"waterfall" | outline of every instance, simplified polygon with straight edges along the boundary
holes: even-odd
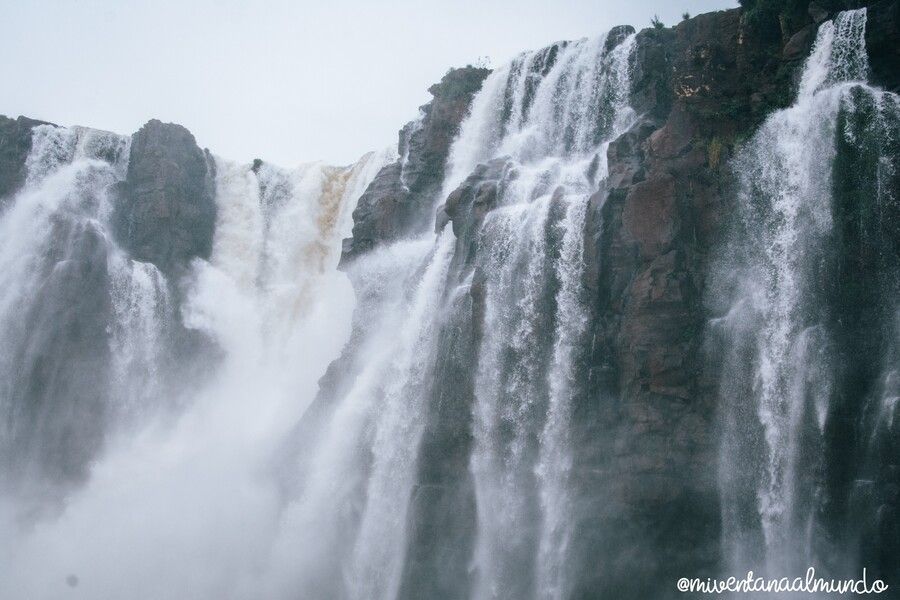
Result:
[[[774,112],[738,153],[732,164],[737,180],[736,222],[727,248],[713,273],[713,295],[730,298],[721,308],[727,315],[712,322],[712,332],[723,340],[723,373],[720,395],[725,404],[721,473],[726,554],[734,573],[751,568],[778,576],[836,560],[824,549],[822,515],[837,512],[841,500],[835,496],[834,469],[825,454],[826,438],[837,430],[848,406],[841,390],[850,368],[841,338],[842,322],[851,318],[836,302],[846,291],[832,288],[857,275],[833,270],[849,242],[841,232],[846,224],[840,188],[847,175],[834,173],[841,161],[871,150],[881,155],[876,161],[887,169],[892,160],[883,129],[869,138],[881,147],[864,149],[849,123],[864,118],[897,123],[897,97],[867,85],[868,67],[865,45],[866,10],[845,11],[819,27],[813,50],[804,65],[795,102],[791,107]],[[873,197],[860,197],[850,211],[868,210],[867,204],[884,205],[885,193],[875,192]],[[872,302],[880,290],[872,290],[867,302]]]
[[[216,158],[216,184],[217,222],[210,262],[194,261],[194,278],[183,309],[185,323],[217,341],[225,353],[225,363],[220,370],[219,380],[241,379],[241,385],[261,390],[259,409],[282,420],[276,431],[283,431],[301,415],[311,397],[297,395],[299,390],[307,389],[339,349],[348,332],[344,323],[352,307],[352,295],[347,278],[337,271],[342,238],[349,232],[349,214],[356,200],[380,168],[393,159],[393,152],[371,152],[349,167],[334,167],[316,162],[288,170],[265,163],[247,166]],[[312,339],[320,345],[317,353],[309,353]]]
[[[118,252],[111,256],[110,275],[110,293],[112,308],[110,328],[110,345],[113,363],[113,386],[112,395],[134,419],[151,413],[155,402],[163,392],[162,385],[164,363],[166,359],[168,331],[174,319],[174,307],[167,281],[156,267],[148,263],[129,260]]]
[[[368,154],[349,167],[335,167],[313,162],[288,171],[264,162],[256,167],[217,159],[216,199],[218,212],[211,264],[240,298],[253,306],[246,318],[257,322],[252,339],[266,348],[267,358],[276,357],[281,367],[289,360],[304,360],[296,354],[304,348],[304,327],[312,326],[315,310],[328,310],[321,302],[334,291],[336,298],[346,293],[346,279],[337,273],[341,239],[349,234],[351,212],[355,202],[380,168],[393,157],[392,152],[382,151]],[[317,315],[330,322],[326,315]]]
[[[63,591],[90,597],[169,597],[181,595],[257,597],[261,564],[276,537],[280,501],[276,483],[266,474],[280,444],[309,402],[316,380],[347,338],[353,299],[348,280],[336,268],[355,202],[381,168],[396,157],[393,151],[372,152],[347,168],[314,163],[289,170],[266,164],[240,165],[216,158],[217,224],[210,261],[197,259],[176,279],[151,264],[130,259],[115,241],[110,223],[129,162],[130,138],[82,128],[46,126],[35,127],[25,184],[0,217],[2,275],[0,348],[3,474],[0,495],[0,532],[12,542],[0,551],[0,597],[51,598]],[[173,340],[174,334],[200,336],[204,372],[184,375]],[[47,499],[58,500],[51,512],[42,508]],[[69,573],[79,587],[66,590]],[[197,565],[198,556],[214,557]]]
[[[900,96],[870,84],[866,9],[844,11],[819,26],[790,106],[770,113],[750,138],[730,139],[751,121],[726,114],[736,106],[758,107],[778,96],[790,61],[755,63],[781,42],[755,39],[753,20],[776,17],[747,7],[637,34],[628,27],[523,53],[493,71],[475,67],[452,70],[429,90],[434,98],[400,132],[398,148],[369,153],[352,165],[241,163],[202,151],[186,128],[153,120],[132,138],[81,127],[35,126],[23,160],[28,119],[0,121],[15,134],[15,153],[2,148],[2,189],[22,185],[0,208],[0,539],[0,598],[199,598],[339,600],[533,600],[679,594],[669,576],[707,577],[720,565],[727,576],[797,577],[812,565],[825,577],[859,576],[859,566],[896,574],[897,431],[900,396]],[[760,94],[726,69],[759,68]],[[719,465],[701,472],[717,434]],[[721,428],[707,431],[717,399]],[[701,359],[701,335],[712,351]],[[718,241],[720,214],[729,220]]]
[[[0,399],[4,422],[1,443],[6,474],[16,473],[35,484],[83,479],[87,464],[100,447],[109,422],[131,419],[151,409],[164,352],[164,327],[171,309],[168,286],[155,266],[128,260],[112,239],[109,222],[116,187],[124,178],[128,162],[130,138],[80,127],[62,128],[44,125],[34,128],[31,152],[26,159],[26,184],[0,219],[4,243],[0,253],[3,293],[0,302],[0,370],[3,382]]]
[[[358,296],[354,325],[359,363],[350,367],[356,373],[337,402],[324,430],[315,434],[316,443],[307,455],[301,491],[290,507],[285,522],[284,544],[284,569],[300,575],[295,592],[314,599],[345,595],[354,598],[389,597],[396,587],[402,553],[404,507],[413,471],[413,457],[421,429],[421,398],[443,284],[453,237],[445,233],[436,247],[431,238],[402,242],[361,257],[347,270]],[[348,573],[346,590],[339,592],[342,575],[336,570],[343,562]],[[359,528],[355,548],[348,528]]]
[[[636,120],[627,102],[634,35],[577,41],[522,55],[489,76],[475,98],[450,152],[440,200],[483,171],[482,163],[503,162],[494,206],[475,235],[474,263],[467,258],[466,243],[449,224],[373,249],[345,266],[357,297],[350,344],[323,380],[320,396],[306,414],[297,488],[287,508],[273,562],[275,571],[295,573],[295,580],[276,592],[311,598],[385,599],[417,595],[408,570],[425,559],[409,547],[418,532],[411,501],[430,487],[419,480],[424,471],[443,468],[422,454],[427,430],[434,434],[446,383],[435,378],[457,360],[473,360],[476,396],[471,407],[474,441],[470,467],[475,483],[477,531],[474,549],[475,597],[562,598],[568,593],[567,546],[573,533],[570,429],[573,391],[580,373],[576,358],[587,344],[588,307],[584,295],[586,218],[590,199],[606,176],[606,146]],[[475,280],[482,280],[486,295],[482,343],[458,357],[453,340],[474,325],[465,308]],[[415,131],[422,123],[413,121],[404,132]]]
[[[632,124],[635,115],[628,105],[629,63],[634,43],[633,34],[612,47],[605,37],[562,44],[521,56],[489,76],[452,151],[450,185],[476,160],[508,157],[497,201],[498,207],[488,214],[478,240],[479,265],[486,278],[486,313],[476,382],[475,441],[471,465],[476,484],[479,531],[475,558],[480,577],[475,597],[494,598],[562,598],[567,596],[566,552],[573,525],[570,475],[573,451],[569,437],[574,383],[580,375],[575,360],[576,349],[584,346],[589,312],[583,297],[585,219],[589,200],[606,175],[606,146]]]

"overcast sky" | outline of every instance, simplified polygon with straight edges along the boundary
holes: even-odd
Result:
[[[735,0],[428,0],[383,2],[359,0],[282,1],[188,0],[0,0],[4,24],[0,42],[0,114],[29,116],[67,125],[80,124],[130,134],[151,117],[183,124],[195,134],[199,143],[222,156],[245,161],[257,156],[285,166],[320,158],[336,164],[350,163],[366,151],[396,143],[396,131],[416,114],[418,106],[430,99],[426,89],[452,66],[462,66],[486,55],[496,67],[520,51],[557,41],[595,35],[624,22],[641,29],[656,14],[670,26],[686,11],[695,14],[738,5]]]

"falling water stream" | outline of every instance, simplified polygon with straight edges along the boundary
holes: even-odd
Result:
[[[288,171],[264,163],[254,168],[216,159],[216,232],[210,261],[196,260],[182,280],[169,280],[153,265],[129,259],[113,239],[110,223],[117,186],[126,176],[130,139],[86,128],[36,127],[24,185],[0,220],[4,285],[2,308],[3,429],[4,483],[0,515],[0,532],[15,544],[5,545],[0,560],[0,598],[133,597],[254,597],[263,558],[278,522],[279,491],[265,473],[278,444],[311,400],[316,381],[347,338],[353,301],[349,282],[336,270],[342,239],[350,233],[352,205],[381,167],[394,158],[393,152],[370,153],[349,168],[312,164]],[[204,333],[220,349],[222,359],[209,358],[214,377],[164,385],[171,369],[171,331],[177,324],[175,293],[184,295],[179,315],[186,329]],[[31,515],[43,512],[49,517],[34,521]],[[78,584],[67,589],[65,578]]]
[[[631,124],[634,116],[627,103],[632,36],[607,48],[605,35],[523,55],[487,78],[451,150],[443,194],[456,188],[478,164],[496,158],[506,159],[497,208],[488,214],[478,240],[479,267],[486,275],[485,339],[478,353],[472,470],[476,481],[478,536],[474,567],[480,574],[474,597],[558,598],[566,596],[566,549],[569,533],[569,385],[574,375],[571,347],[584,343],[588,312],[581,298],[585,217],[589,198],[605,176],[605,146]],[[351,345],[342,360],[337,392],[328,398],[328,415],[307,454],[298,493],[288,510],[284,531],[298,540],[310,530],[301,553],[284,559],[283,567],[299,574],[290,591],[304,598],[394,598],[401,589],[408,533],[409,503],[419,465],[416,457],[428,419],[427,400],[434,384],[431,376],[447,358],[442,332],[457,327],[453,307],[472,278],[459,285],[453,277],[455,238],[448,224],[437,236],[430,231],[375,250],[353,261],[346,269],[358,297]]]
[[[110,234],[112,203],[127,171],[129,139],[84,128],[37,127],[24,186],[2,217],[2,364],[5,379],[3,444],[20,460],[3,468],[19,473],[31,462],[72,468],[76,486],[63,490],[50,518],[23,521],[19,502],[3,496],[2,533],[19,541],[0,558],[0,597],[56,598],[63,574],[72,574],[71,597],[276,597],[386,599],[397,596],[403,583],[410,505],[435,369],[446,359],[441,341],[457,323],[452,307],[473,283],[471,274],[457,281],[462,260],[451,225],[383,245],[336,269],[354,203],[393,154],[371,154],[347,169],[311,163],[289,171],[264,163],[245,165],[214,159],[216,222],[211,256],[171,281],[153,265],[129,259]],[[526,53],[489,75],[451,149],[441,197],[427,199],[435,211],[481,162],[502,161],[496,204],[477,233],[475,269],[485,274],[485,334],[477,352],[471,465],[477,506],[474,598],[563,598],[568,594],[567,551],[571,534],[571,385],[579,377],[572,354],[587,343],[588,308],[583,297],[585,227],[589,201],[606,176],[606,146],[635,121],[627,100],[634,35],[608,41],[605,35]],[[94,357],[89,373],[59,380],[83,383],[83,389],[48,389],[44,399],[26,419],[20,415],[28,385],[11,374],[46,368],[53,338],[35,350],[35,332],[52,336],[61,311],[70,310],[77,328],[94,327],[87,347],[56,347],[57,351]],[[171,380],[171,339],[177,326],[214,342],[203,380]],[[66,403],[95,402],[89,426],[68,412]],[[326,400],[312,402],[317,380],[346,343],[336,374],[329,370],[321,385]],[[54,305],[88,293],[94,310]],[[26,297],[36,298],[33,318],[23,322],[17,315]],[[79,443],[45,452],[49,438]],[[75,268],[100,270],[71,278],[65,272]],[[58,369],[74,366],[57,355]]]
[[[573,414],[591,343],[586,257],[589,216],[604,202],[608,145],[640,120],[629,105],[636,36],[619,27],[608,34],[523,53],[487,76],[452,144],[438,196],[413,198],[436,221],[338,265],[357,202],[385,165],[399,166],[399,184],[408,195],[409,138],[423,127],[428,113],[407,126],[405,148],[366,155],[348,168],[311,163],[293,169],[214,158],[216,219],[211,255],[174,276],[128,256],[111,234],[114,203],[128,172],[130,138],[83,128],[35,127],[25,183],[0,215],[0,535],[15,542],[0,547],[0,598],[279,598],[376,600],[412,597],[421,507],[460,480],[463,500],[437,509],[457,513],[472,526],[459,534],[465,581],[453,582],[458,596],[487,600],[560,600],[574,595],[578,503],[587,492],[574,471]],[[819,516],[828,502],[822,451],[841,383],[831,286],[836,225],[834,171],[843,151],[871,138],[878,178],[895,176],[885,132],[897,131],[898,97],[870,86],[864,41],[866,11],[848,11],[821,25],[793,106],[773,113],[735,157],[737,221],[712,277],[719,317],[710,328],[723,349],[723,442],[720,463],[726,554],[734,570],[763,567],[774,574],[821,560]],[[450,387],[472,389],[463,408],[466,430],[453,441],[467,450],[456,473],[422,449],[435,439]],[[887,358],[871,412],[876,423],[894,419],[898,379]],[[179,371],[172,341],[185,332],[204,340],[202,369]],[[451,205],[473,189],[473,231],[461,236]],[[471,381],[437,381],[459,363],[469,367]],[[874,203],[887,203],[891,185],[874,185]],[[434,534],[424,550],[441,549],[443,531]],[[435,551],[438,569],[458,558]],[[441,485],[426,479],[440,470]]]
[[[878,127],[899,119],[897,96],[869,86],[865,40],[866,10],[844,12],[821,25],[813,48],[804,66],[794,105],[772,114],[733,161],[738,180],[738,222],[733,230],[730,250],[720,260],[713,291],[731,301],[726,316],[713,322],[713,330],[724,337],[726,354],[720,395],[725,401],[725,431],[721,468],[726,554],[735,574],[751,568],[777,576],[836,563],[823,548],[820,516],[837,502],[828,496],[825,439],[836,413],[841,362],[835,348],[834,308],[828,292],[833,282],[847,282],[861,273],[838,275],[831,265],[840,243],[835,171],[841,144],[853,155],[868,151],[849,124],[871,111],[875,129],[867,142],[880,154],[880,176],[887,178],[892,160],[884,140],[893,126]],[[889,185],[858,201],[887,207]],[[878,303],[879,290],[872,289],[867,302]],[[856,205],[851,211],[869,211],[867,205]]]
[[[488,77],[451,156],[452,173],[467,171],[472,160],[509,156],[497,202],[500,206],[487,216],[479,241],[486,281],[485,337],[480,349],[476,383],[475,444],[472,461],[477,493],[479,532],[476,560],[482,573],[475,596],[487,598],[566,598],[566,549],[571,527],[570,492],[571,444],[568,438],[571,411],[572,349],[583,343],[589,314],[581,293],[583,284],[585,219],[589,198],[606,176],[606,146],[631,125],[635,113],[627,106],[633,35],[607,52],[605,36],[525,54]],[[565,215],[550,217],[556,205]]]

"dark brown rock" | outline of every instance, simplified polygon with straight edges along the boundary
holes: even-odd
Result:
[[[642,257],[651,258],[658,255],[665,249],[669,247],[674,238],[676,224],[675,205],[675,179],[665,174],[634,185],[630,189],[626,198],[622,221],[626,231],[637,243]]]
[[[811,24],[803,28],[792,36],[784,47],[782,54],[782,59],[786,61],[795,61],[804,59],[807,57],[812,44],[815,38],[816,26]]]
[[[867,10],[867,21],[865,39],[874,82],[884,88],[895,92],[900,91],[900,0],[883,0],[870,5]]]
[[[635,127],[609,145],[609,189],[592,200],[588,221],[587,286],[596,296],[591,382],[594,401],[577,408],[577,472],[597,490],[588,515],[579,524],[579,531],[597,532],[594,542],[590,533],[578,541],[580,551],[594,561],[579,568],[586,574],[577,589],[577,597],[665,598],[677,596],[670,583],[687,571],[701,577],[719,570],[720,513],[715,463],[718,449],[715,433],[716,393],[704,372],[707,362],[703,349],[705,313],[701,300],[709,252],[721,234],[728,201],[726,165],[733,139],[750,131],[776,105],[787,102],[790,80],[782,66],[780,40],[763,41],[746,30],[740,9],[707,14],[684,21],[671,30],[645,30],[638,34],[632,103],[644,116]]]
[[[26,180],[25,161],[31,149],[32,128],[47,122],[31,119],[23,116],[13,119],[0,115],[0,210],[4,205],[4,199],[15,193]]]
[[[680,104],[676,104],[663,126],[652,133],[648,139],[648,145],[651,157],[658,159],[674,159],[684,154],[691,146],[697,131],[693,120],[688,113]]]
[[[722,236],[734,197],[727,162],[737,139],[750,134],[771,111],[791,103],[795,75],[816,34],[809,21],[784,19],[786,36],[767,36],[738,9],[702,15],[682,22],[672,30],[646,30],[638,34],[632,104],[645,118],[609,146],[609,190],[592,199],[588,221],[587,286],[596,296],[591,380],[596,393],[593,404],[578,407],[577,421],[584,424],[577,437],[580,453],[575,462],[580,476],[596,485],[598,501],[579,529],[603,532],[594,543],[580,539],[596,562],[582,568],[596,573],[579,584],[582,597],[651,598],[677,597],[668,584],[655,585],[645,579],[672,582],[682,573],[713,574],[720,568],[720,514],[715,464],[717,458],[715,360],[704,352],[704,325],[709,317],[702,302],[710,258]],[[896,87],[897,62],[896,1],[870,5],[866,37],[874,77],[887,88]],[[896,526],[886,517],[870,525],[873,537]],[[888,542],[877,542],[874,563],[883,562]],[[821,21],[822,15],[813,9],[811,18]]]
[[[490,71],[482,68],[466,67],[449,71],[438,84],[431,86],[432,101],[421,107],[421,120],[409,123],[401,130],[398,148],[401,158],[393,164],[384,167],[361,197],[353,214],[354,224],[352,238],[344,243],[342,262],[351,259],[381,243],[395,240],[412,232],[432,227],[432,209],[441,199],[437,198],[443,178],[445,165],[451,144],[475,94]]]
[[[184,268],[193,257],[208,258],[211,253],[216,214],[214,195],[214,164],[210,156],[198,147],[192,134],[183,126],[151,120],[133,135],[128,170],[115,216],[116,232],[122,246],[136,259],[153,263],[165,273],[171,273]]]
[[[620,25],[612,28],[608,33],[604,45],[604,52],[608,53],[623,41],[630,35],[635,33],[634,27],[627,25]]]
[[[825,7],[814,1],[809,4],[807,11],[808,14],[815,24],[819,24],[830,18],[830,12]]]
[[[632,106],[637,112],[650,118],[663,118],[667,115],[673,97],[671,82],[672,67],[673,33],[670,29],[653,29],[644,29],[637,34],[634,54],[632,78]]]

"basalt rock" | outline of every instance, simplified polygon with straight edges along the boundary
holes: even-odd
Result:
[[[110,366],[108,327],[111,312],[107,265],[107,247],[101,231],[91,222],[79,222],[62,217],[52,223],[55,242],[49,255],[40,266],[42,278],[27,306],[23,307],[21,321],[4,334],[16,350],[11,359],[8,406],[17,417],[0,445],[3,472],[14,479],[24,475],[40,474],[48,481],[59,487],[83,481],[87,476],[90,464],[102,443],[108,408],[108,374]]]
[[[5,199],[15,193],[24,183],[26,175],[25,162],[31,147],[32,136],[31,131],[34,126],[48,124],[45,122],[28,118],[23,116],[13,119],[0,115],[0,210],[4,205]]]
[[[153,263],[165,273],[170,274],[184,268],[193,257],[208,258],[211,253],[216,214],[214,195],[214,164],[209,155],[198,147],[192,134],[182,126],[151,120],[133,135],[127,175],[114,218],[116,233],[122,246],[137,260]]]
[[[865,39],[874,82],[887,89],[895,92],[900,91],[900,45],[898,41],[900,37],[900,0],[883,0],[870,5],[867,10],[867,23]]]
[[[786,61],[793,61],[805,59],[812,43],[815,38],[816,25],[810,24],[800,30],[791,37],[782,52],[782,58]]]
[[[711,261],[724,236],[736,201],[728,158],[773,110],[787,106],[795,95],[798,71],[826,11],[838,10],[829,2],[775,21],[776,35],[765,29],[773,25],[750,17],[750,8],[703,14],[673,27],[640,31],[633,57],[631,105],[638,114],[634,126],[608,146],[608,179],[591,198],[586,225],[585,286],[590,298],[590,353],[578,366],[584,376],[573,414],[573,475],[580,489],[571,544],[572,598],[664,599],[681,597],[674,584],[680,576],[704,578],[722,573],[722,514],[718,476],[718,362],[705,345],[711,309],[703,303]],[[435,203],[444,200],[434,225],[439,231],[449,224],[457,238],[449,279],[459,294],[453,298],[438,347],[442,353],[425,399],[428,416],[418,456],[418,471],[412,492],[400,597],[467,597],[474,575],[469,571],[476,515],[469,462],[475,373],[485,307],[485,274],[478,269],[476,238],[488,213],[494,208],[508,162],[500,158],[479,166],[447,199],[433,198],[452,135],[465,111],[461,98],[453,111],[438,110],[445,98],[436,95],[423,120],[401,131],[400,161],[383,169],[364,195],[354,215],[354,236],[345,247],[344,260],[418,228]],[[881,430],[877,449],[883,456],[870,482],[854,481],[867,515],[863,526],[873,564],[884,565],[896,555],[899,473],[897,421]],[[892,1],[870,6],[867,40],[874,74],[887,86],[893,75],[889,60],[898,47]],[[324,379],[319,399],[333,394],[339,379],[334,369]],[[871,185],[876,179],[868,163],[852,185]],[[844,289],[844,303],[862,305],[855,289]],[[461,96],[467,105],[484,75]],[[857,340],[867,359],[873,356],[868,340]],[[562,44],[547,49],[547,61],[552,61]],[[630,31],[623,27],[610,34],[620,39]],[[432,119],[451,114],[438,129]]]
[[[421,107],[421,118],[408,124],[400,131],[398,148],[401,159],[383,168],[361,197],[353,214],[354,225],[352,238],[345,241],[342,260],[346,261],[382,243],[398,239],[410,233],[430,226],[433,208],[437,203],[450,146],[467,112],[473,96],[490,70],[482,68],[467,67],[449,71],[440,82],[428,89],[433,97],[432,101]]]
[[[582,581],[576,597],[677,598],[673,583],[682,573],[708,576],[720,570],[720,511],[716,464],[717,361],[704,348],[705,324],[711,316],[702,302],[710,260],[723,237],[735,197],[727,162],[734,149],[772,110],[786,106],[794,95],[798,65],[807,54],[822,16],[819,7],[793,23],[785,21],[784,36],[768,37],[739,9],[702,15],[685,21],[670,30],[650,29],[638,33],[631,103],[642,116],[632,129],[610,145],[608,187],[594,195],[588,220],[587,285],[596,298],[591,369],[592,401],[578,408],[579,439],[576,463],[586,480],[595,482],[597,502],[579,528],[597,535],[580,542],[597,561],[580,569],[595,574]],[[863,551],[884,574],[895,547],[897,461],[893,439],[886,431],[879,439],[880,466],[872,475],[871,509],[863,525]],[[880,2],[869,7],[866,38],[873,74],[878,84],[897,89],[897,2]],[[859,360],[878,370],[882,335],[872,331],[859,341]],[[845,300],[864,319],[842,324],[843,329],[866,331],[866,311],[881,311],[856,297]],[[867,164],[856,179],[844,177],[849,187],[870,185],[874,179]],[[881,260],[897,253],[893,245],[890,250],[862,248]],[[840,291],[845,296],[870,287],[863,281]],[[898,239],[895,231],[860,241]],[[848,422],[847,449],[851,447],[853,422]]]
[[[729,200],[726,160],[736,139],[752,130],[773,107],[788,102],[792,80],[779,58],[783,51],[779,40],[767,42],[749,34],[739,9],[696,16],[670,29],[650,29],[638,33],[631,104],[643,115],[631,129],[610,145],[608,186],[593,197],[588,221],[587,284],[595,299],[589,378],[592,394],[577,410],[577,469],[594,490],[594,501],[578,526],[585,532],[578,555],[593,557],[589,564],[580,565],[581,578],[575,597],[662,598],[677,597],[673,582],[685,572],[702,578],[719,570],[720,511],[716,473],[716,396],[703,347],[705,313],[702,297],[710,251],[721,236]]]
[[[623,41],[630,35],[635,33],[634,27],[627,25],[614,26],[608,33],[604,45],[604,52],[608,53],[609,52]]]

